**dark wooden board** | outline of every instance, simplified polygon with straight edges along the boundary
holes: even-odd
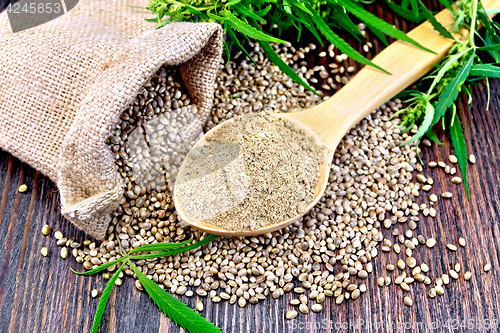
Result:
[[[404,293],[393,285],[382,288],[377,287],[375,278],[386,275],[385,264],[395,261],[395,254],[378,256],[374,262],[374,273],[367,278],[368,291],[358,300],[337,306],[330,298],[324,302],[324,311],[319,314],[299,315],[295,321],[286,321],[283,316],[290,308],[291,293],[278,300],[269,298],[256,306],[248,306],[243,309],[225,302],[215,304],[202,299],[206,305],[203,314],[227,333],[248,332],[431,332],[485,332],[500,331],[496,328],[484,329],[486,321],[499,324],[500,296],[499,274],[500,176],[500,80],[490,81],[491,91],[490,109],[486,111],[487,91],[483,83],[472,90],[474,102],[470,110],[463,95],[458,109],[466,127],[465,136],[470,151],[476,155],[478,162],[469,168],[471,198],[467,199],[462,187],[451,184],[451,178],[438,169],[429,171],[435,181],[434,192],[451,191],[454,197],[449,201],[439,201],[437,218],[422,218],[417,233],[437,238],[438,244],[433,251],[419,246],[417,257],[422,258],[431,266],[432,277],[438,277],[458,261],[464,270],[470,270],[473,274],[472,282],[456,281],[446,288],[446,294],[432,300],[427,295],[428,288],[421,285],[413,286],[409,294],[414,300],[414,306],[409,308],[403,304]],[[59,333],[90,332],[98,301],[89,296],[93,288],[103,291],[105,284],[101,277],[81,277],[72,273],[69,269],[82,270],[82,266],[70,258],[63,260],[53,239],[42,235],[41,227],[46,224],[81,242],[86,236],[61,217],[57,188],[50,180],[4,151],[0,151],[0,333],[27,332]],[[162,315],[145,293],[137,290],[132,279],[124,279],[124,283],[112,292],[101,326],[100,332],[183,332]],[[423,150],[423,161],[446,160],[451,151],[450,142],[440,130],[437,135],[444,142],[443,146]],[[377,7],[372,10],[406,31],[413,28]],[[458,237],[466,237],[468,245],[453,253],[445,249],[445,243],[457,243]],[[193,308],[197,297],[183,297],[183,301]],[[39,252],[45,245],[51,254],[44,259]],[[492,263],[493,269],[488,273],[483,272],[482,267],[485,263]],[[18,185],[28,184],[28,192],[18,193]],[[427,196],[423,196],[422,202],[427,202]],[[381,46],[374,41],[377,50]]]

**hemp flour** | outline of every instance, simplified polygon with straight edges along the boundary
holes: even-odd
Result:
[[[254,230],[283,221],[305,212],[307,206],[313,199],[319,176],[319,169],[327,149],[317,144],[312,137],[306,137],[304,131],[295,128],[292,122],[270,115],[258,114],[235,118],[234,122],[226,123],[217,131],[207,138],[207,142],[191,151],[186,158],[185,164],[178,175],[175,194],[185,213],[190,219],[205,222],[230,231],[247,231]]]

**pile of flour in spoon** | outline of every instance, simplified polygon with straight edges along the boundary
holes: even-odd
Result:
[[[207,142],[190,151],[176,180],[175,195],[185,214],[192,221],[205,222],[230,231],[249,231],[276,224],[306,212],[307,205],[312,202],[319,177],[319,170],[328,149],[318,145],[312,137],[307,137],[303,131],[296,128],[290,121],[266,114],[259,114],[235,118],[233,122],[226,122],[214,133],[207,138]]]

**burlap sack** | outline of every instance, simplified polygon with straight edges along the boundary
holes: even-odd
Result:
[[[198,107],[200,119],[206,120],[212,101],[215,77],[221,55],[222,31],[220,25],[213,23],[173,23],[154,31],[155,24],[143,20],[153,15],[146,10],[131,8],[126,5],[146,6],[147,0],[82,1],[67,14],[41,26],[18,33],[11,32],[5,13],[0,14],[0,147],[42,172],[56,182],[60,192],[63,215],[77,226],[98,239],[104,238],[113,211],[122,195],[124,182],[118,172],[111,153],[105,142],[123,110],[134,100],[141,87],[164,63],[170,65],[182,64],[181,73],[192,100]]]

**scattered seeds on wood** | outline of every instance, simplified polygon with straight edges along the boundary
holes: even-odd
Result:
[[[399,259],[397,263],[397,265],[399,269],[404,270],[406,266],[405,262],[401,259]]]
[[[426,245],[429,248],[433,248],[435,246],[436,242],[437,241],[433,238],[429,238],[428,240],[427,238]]]
[[[92,298],[96,298],[98,295],[99,294],[97,289],[93,289],[91,293]]]
[[[404,304],[408,306],[409,307],[413,306],[413,300],[409,297],[405,297],[404,300]]]
[[[225,123],[215,132],[207,138],[207,144],[189,152],[176,179],[176,200],[182,206],[185,215],[192,219],[205,222],[227,230],[236,231],[250,231],[280,222],[305,212],[305,208],[314,199],[314,190],[318,180],[319,170],[325,154],[326,148],[318,145],[312,137],[307,137],[288,120],[268,115],[259,114],[233,118],[233,122]],[[206,177],[216,172],[211,169],[204,171],[207,159],[219,161],[225,165],[238,161],[239,165],[233,168],[244,168],[247,185],[241,179],[241,171],[225,171],[226,176],[207,181]],[[290,170],[298,168],[295,172],[301,175],[301,182],[296,181],[296,177],[290,177]],[[229,183],[236,184],[229,189],[231,196],[227,194]],[[263,196],[264,189],[274,195]],[[230,147],[221,143],[233,143]],[[253,216],[251,223],[246,217]],[[235,197],[242,198],[235,203]]]
[[[414,278],[410,277],[406,277],[404,280],[405,283],[410,284],[414,282]]]
[[[414,276],[415,281],[419,282],[420,283],[424,282],[425,278],[425,276],[419,273]]]
[[[483,268],[485,272],[489,272],[490,271],[492,266],[490,266],[492,265],[488,263],[486,264],[485,264]]]
[[[23,184],[19,186],[18,191],[22,193],[26,191],[28,187],[26,186],[28,185]]]
[[[244,307],[246,306],[246,299],[242,297],[241,296],[238,300],[238,305],[243,308]]]
[[[42,228],[42,233],[43,235],[47,235],[50,234],[51,230],[50,226],[48,225],[44,225]]]
[[[420,174],[419,173],[416,177],[419,182],[424,183],[427,181],[426,177],[424,175]]]
[[[459,177],[453,177],[452,179],[452,183],[455,184],[460,184],[462,181],[463,180]]]
[[[297,311],[293,310],[289,310],[286,314],[286,319],[291,320],[297,317],[298,314]]]
[[[446,199],[449,199],[453,197],[451,196],[453,196],[451,192],[444,192],[443,194],[442,192],[442,197]]]
[[[430,147],[432,146],[432,144],[430,140],[426,139],[423,139],[425,140],[422,140],[422,142],[425,146]]]
[[[323,309],[322,305],[320,304],[315,304],[313,305],[312,305],[311,309],[312,311],[317,313],[322,311]]]
[[[391,280],[390,276],[387,276],[385,279],[385,285],[388,286],[391,284]]]
[[[456,164],[458,162],[458,158],[454,155],[449,155],[449,161],[454,164]]]
[[[412,257],[408,257],[406,261],[406,263],[410,268],[414,268],[416,264],[416,259]]]
[[[303,313],[303,314],[307,314],[309,311],[309,309],[306,304],[301,303],[299,306],[299,311]]]
[[[457,246],[452,244],[447,244],[447,247],[449,250],[454,252],[457,251]]]
[[[45,257],[47,257],[48,253],[48,251],[47,247],[42,247],[41,252],[41,254]]]
[[[464,275],[464,280],[469,281],[471,279],[472,275],[473,274],[469,271],[467,271]]]
[[[195,305],[195,309],[199,312],[202,312],[204,310],[204,306],[202,302],[200,301],[196,301]]]
[[[58,240],[62,239],[64,237],[62,233],[60,231],[56,231],[54,234],[54,238]]]
[[[61,248],[60,255],[63,259],[67,258],[68,254],[68,251],[66,247],[62,247],[64,248]]]
[[[461,268],[461,265],[458,263],[457,262],[454,266],[454,268],[457,273],[460,272]]]
[[[136,280],[135,283],[135,285],[137,289],[142,291],[143,290],[144,290],[142,283],[138,280]]]
[[[454,270],[450,270],[449,273],[452,278],[456,280],[457,278],[458,280],[459,276],[458,272],[457,272]]]
[[[476,159],[475,155],[471,154],[469,157],[469,161],[471,164],[475,164],[476,163]]]
[[[427,192],[431,190],[432,189],[432,185],[428,184],[427,184],[423,186],[422,189],[423,191]]]
[[[364,279],[368,277],[368,272],[366,270],[362,270],[358,272],[357,276],[362,279]]]
[[[346,189],[354,188],[349,181],[329,181],[325,196],[311,212],[289,227],[288,238],[284,239],[273,234],[231,240],[222,238],[194,253],[178,255],[171,263],[140,263],[140,268],[168,290],[173,286],[171,282],[181,277],[187,282],[191,275],[177,275],[188,270],[211,273],[208,278],[202,277],[197,280],[196,293],[201,296],[206,296],[211,289],[215,289],[212,298],[231,294],[230,303],[238,302],[241,307],[265,297],[293,290],[293,284],[301,273],[297,267],[302,264],[297,253],[312,260],[311,271],[299,282],[306,283],[294,289],[300,293],[317,291],[315,299],[319,304],[322,297],[329,296],[335,297],[336,305],[349,298],[356,299],[358,294],[366,292],[366,285],[347,288],[362,270],[361,276],[369,274],[368,263],[378,254],[379,244],[383,239],[379,230],[379,223],[390,229],[394,225],[407,223],[411,230],[417,229],[418,215],[422,210],[416,203],[402,201],[404,208],[398,208],[398,215],[377,220],[388,203],[393,204],[391,199],[382,206],[375,200],[375,208],[365,220],[364,207],[348,206],[361,198],[382,195],[388,198],[404,192],[409,196],[432,184],[432,177],[425,178],[426,185],[408,183],[402,188],[396,183],[397,190],[392,190],[388,183],[379,182],[369,173],[362,176],[366,181],[377,185],[377,191],[372,191],[366,184],[366,190],[351,193]],[[171,201],[171,195],[167,190],[155,191],[138,185],[126,176],[127,194],[108,232],[107,240],[100,244],[93,244],[94,256],[90,255],[91,242],[86,240],[79,256],[87,269],[93,268],[90,258],[110,260],[117,252],[118,244],[115,233],[126,251],[130,250],[135,243],[170,242],[186,240],[190,238],[199,239],[201,234],[181,225]],[[415,171],[423,172],[417,160],[415,146],[401,146],[397,154],[383,147],[398,147],[405,139],[394,132],[387,146],[389,136],[372,139],[366,130],[375,120],[381,123],[373,127],[381,132],[397,130],[398,123],[384,120],[390,118],[390,113],[400,107],[400,101],[383,107],[371,115],[372,120],[363,120],[352,132],[352,142],[345,141],[339,145],[335,158],[341,160],[340,164],[332,164],[331,179],[344,179],[343,166],[356,173],[358,160],[362,158],[374,166],[382,156],[401,161],[405,158],[407,166],[398,171],[403,179]],[[287,110],[310,107],[321,100],[312,95],[294,88],[284,92],[296,90],[299,97],[295,103],[290,96],[280,92],[270,97],[245,97],[254,95],[251,84],[239,83],[242,71],[246,71],[251,75],[259,73],[252,67],[244,68],[232,63],[227,66],[221,66],[221,80],[218,85],[225,87],[241,86],[242,96],[237,97],[217,91],[212,113],[207,124],[208,130],[222,121],[238,115],[269,108],[273,99],[277,110]],[[165,76],[157,75],[158,85],[152,81],[145,89],[144,98],[140,92],[138,99],[124,115],[112,138],[117,144],[110,145],[112,152],[119,156],[120,149],[128,149],[120,136],[128,133],[123,128],[136,126],[136,121],[127,121],[136,113],[146,112],[155,113],[160,99],[175,111],[170,103],[190,103],[183,100],[176,101],[173,97],[163,98],[162,89],[174,88],[174,83]],[[336,256],[339,249],[351,249],[355,251],[344,253],[348,272],[336,272],[336,266],[327,262]],[[120,173],[127,175],[133,167],[142,167],[136,163],[120,157],[117,162]],[[385,166],[380,168],[381,180],[398,180]],[[373,159],[357,142],[367,142],[368,151],[379,149],[380,156]],[[270,76],[281,74],[257,60]],[[338,230],[332,231],[326,224],[336,219]],[[233,260],[225,261],[224,254],[232,250]],[[268,89],[279,89],[272,80],[268,80]],[[268,256],[263,255],[258,248],[270,248]],[[290,253],[289,257],[281,257],[278,253],[286,250]],[[337,234],[341,235],[343,245],[336,244]],[[394,244],[394,252],[401,253],[400,245]],[[292,287],[281,286],[282,281],[292,283]],[[407,286],[405,273],[400,282]],[[288,81],[281,80],[277,84],[284,86]],[[319,262],[327,263],[324,272]],[[371,250],[359,255],[364,250],[369,246]],[[337,202],[337,198],[343,198],[340,206]],[[244,281],[244,276],[256,281]],[[356,257],[351,264],[350,255]],[[428,215],[433,215],[427,207]],[[198,290],[203,290],[204,294],[199,294]],[[356,228],[349,227],[358,224]]]
[[[465,238],[461,237],[460,237],[458,241],[459,245],[463,247],[467,246],[466,245],[466,241]]]
[[[418,236],[417,238],[419,243],[421,244],[425,244],[426,241],[424,236],[422,235],[418,235]]]

